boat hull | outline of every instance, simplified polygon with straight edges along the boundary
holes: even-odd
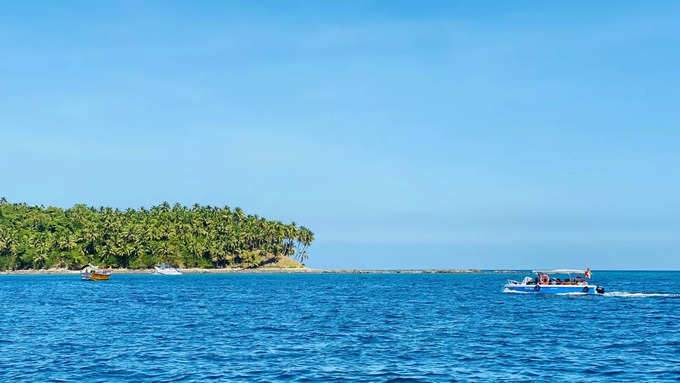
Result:
[[[105,274],[93,273],[82,273],[81,276],[81,280],[86,281],[98,281],[109,280],[111,275],[110,273]]]
[[[90,278],[90,280],[97,281],[105,280],[109,280],[111,275],[109,274],[100,274],[94,273]]]
[[[594,295],[598,295],[596,290],[597,286],[591,285],[533,285],[511,284],[506,284],[504,292],[517,293],[553,294],[571,294]]]
[[[162,275],[182,275],[182,272],[177,269],[173,268],[169,268],[163,269],[156,267],[155,270],[155,274]]]

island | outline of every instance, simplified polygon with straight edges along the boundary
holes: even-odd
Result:
[[[217,269],[232,270],[270,268],[287,269],[303,269],[315,234],[310,230],[293,222],[286,224],[246,213],[239,208],[194,205],[190,207],[166,202],[147,208],[121,210],[109,207],[93,207],[79,204],[67,209],[56,207],[33,206],[22,203],[10,203],[3,196],[0,200],[0,271],[41,270],[75,270],[88,263],[115,269],[146,270],[160,263],[167,263],[183,268],[197,270]]]

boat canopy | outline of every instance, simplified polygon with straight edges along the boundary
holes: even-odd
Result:
[[[542,274],[585,274],[587,270],[567,269],[557,269],[553,270],[536,270],[532,271],[533,273]]]

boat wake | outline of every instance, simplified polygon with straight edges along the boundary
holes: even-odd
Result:
[[[624,292],[615,291],[611,292],[607,292],[603,294],[603,296],[614,297],[622,297],[629,298],[627,297],[636,298],[660,297],[675,298],[680,298],[680,294],[676,293],[638,293]]]
[[[504,288],[503,293],[521,294],[533,294],[533,292],[523,291],[512,290],[507,288]]]

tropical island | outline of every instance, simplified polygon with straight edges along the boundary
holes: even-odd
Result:
[[[272,264],[299,268],[308,257],[308,249],[315,238],[312,231],[293,222],[288,224],[248,214],[239,208],[204,206],[196,204],[190,207],[165,202],[150,208],[120,210],[108,207],[97,208],[79,204],[67,209],[56,207],[32,206],[22,203],[10,203],[4,198],[0,198],[0,271],[50,269],[54,268],[75,269],[89,263],[111,268],[148,269],[159,263],[168,263],[184,268],[212,269],[219,268],[256,268]]]

